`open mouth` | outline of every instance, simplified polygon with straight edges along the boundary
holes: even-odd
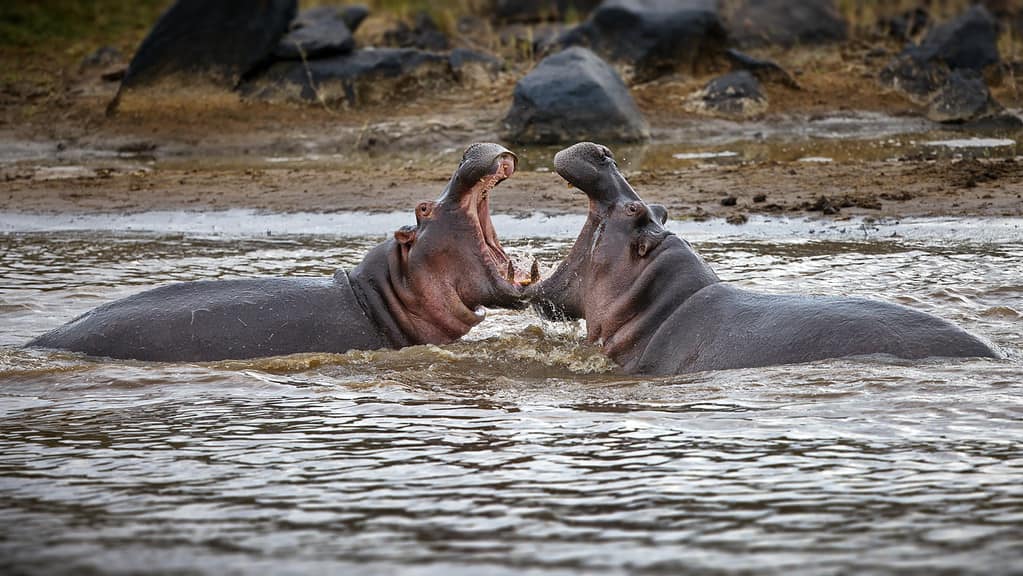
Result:
[[[473,187],[468,195],[468,212],[471,216],[475,212],[475,221],[478,227],[481,252],[500,278],[516,287],[526,287],[540,280],[538,264],[535,260],[529,272],[518,269],[502,248],[492,222],[489,210],[489,194],[499,184],[512,176],[515,170],[515,160],[507,155],[501,155],[496,161],[496,168],[493,173],[483,178]]]

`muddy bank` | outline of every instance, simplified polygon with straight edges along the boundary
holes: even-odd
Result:
[[[645,200],[666,205],[675,219],[730,218],[738,224],[748,214],[780,214],[836,218],[858,215],[880,217],[935,216],[1023,216],[1023,161],[1008,158],[987,160],[967,159],[908,162],[769,162],[732,165],[702,164],[674,169],[629,170],[626,174]],[[5,169],[6,181],[0,182],[0,210],[35,212],[138,212],[156,210],[212,210],[239,208],[284,212],[361,210],[372,211],[410,210],[418,200],[437,198],[450,174],[451,162],[422,162],[399,166],[373,167],[365,165],[354,168],[326,165],[299,167],[133,168]],[[542,168],[522,171],[496,191],[491,208],[498,213],[525,214],[534,212],[569,213],[585,211],[585,198],[569,188],[558,175]]]
[[[117,86],[94,77],[72,78],[63,92],[50,96],[13,98],[15,105],[0,108],[0,210],[36,212],[133,212],[170,209],[207,210],[238,208],[288,212],[356,210],[384,211],[411,210],[416,202],[438,196],[465,146],[473,141],[500,141],[516,78],[523,72],[513,67],[488,86],[431,91],[395,106],[383,103],[339,110],[313,105],[270,104],[194,94],[189,100],[158,102],[109,117],[103,113]],[[651,140],[642,146],[614,146],[623,169],[645,200],[667,204],[674,219],[730,218],[737,224],[750,214],[799,214],[822,218],[926,216],[1018,216],[1023,214],[1023,162],[1017,161],[1019,135],[981,126],[951,127],[923,120],[913,103],[878,88],[867,48],[844,46],[766,53],[794,72],[801,90],[778,84],[764,85],[772,106],[768,114],[738,121],[704,117],[685,111],[683,100],[713,75],[672,76],[633,87],[637,104],[650,123]],[[522,160],[518,174],[497,191],[492,208],[500,214],[583,212],[586,203],[549,170],[556,147],[513,147]],[[990,148],[937,151],[922,144],[938,138],[994,138],[1007,143]],[[1007,77],[992,90],[1005,103],[1017,102],[1015,77]]]

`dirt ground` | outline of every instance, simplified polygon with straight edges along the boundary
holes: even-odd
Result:
[[[69,77],[65,91],[55,94],[20,93],[9,87],[0,102],[0,210],[38,212],[130,212],[167,209],[206,210],[245,208],[273,211],[411,210],[417,201],[438,197],[462,148],[475,140],[500,140],[501,121],[510,106],[514,82],[524,71],[513,70],[488,87],[454,87],[400,103],[383,103],[354,110],[330,110],[318,105],[272,105],[239,101],[231,95],[198,95],[191,99],[120,111],[114,118],[103,114],[117,84],[100,80],[97,71]],[[827,218],[937,216],[1023,216],[1023,162],[1008,154],[996,159],[922,158],[896,162],[855,156],[826,164],[767,159],[742,162],[627,165],[626,174],[645,200],[668,205],[673,218],[727,218],[740,225],[747,214],[766,213]],[[871,75],[878,65],[861,51],[846,47],[771,56],[793,71],[802,90],[767,84],[770,106],[761,123],[776,118],[809,118],[856,111],[882,112],[897,118],[920,112],[900,96],[883,92]],[[497,213],[584,212],[585,201],[544,165],[558,148],[523,150],[520,171],[496,191],[491,207]],[[632,92],[651,125],[655,146],[704,120],[683,111],[679,102],[711,78],[670,78],[634,87]],[[994,95],[1009,106],[1019,105],[1014,76],[997,81]]]

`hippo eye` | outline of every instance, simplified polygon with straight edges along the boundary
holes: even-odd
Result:
[[[433,209],[432,203],[428,202],[422,202],[417,207],[417,212],[421,217],[425,217],[429,216]]]
[[[625,212],[627,216],[635,216],[641,212],[641,207],[639,203],[631,202],[625,205]]]

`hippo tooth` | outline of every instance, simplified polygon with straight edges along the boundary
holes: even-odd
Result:
[[[474,309],[474,313],[478,318],[482,319],[485,318],[486,314],[486,309],[482,306],[477,306],[475,310]]]
[[[506,279],[510,282],[514,282],[515,274],[514,266],[509,259],[506,275]]]
[[[530,283],[537,283],[540,279],[539,265],[538,260],[534,259],[531,267],[530,274]]]

